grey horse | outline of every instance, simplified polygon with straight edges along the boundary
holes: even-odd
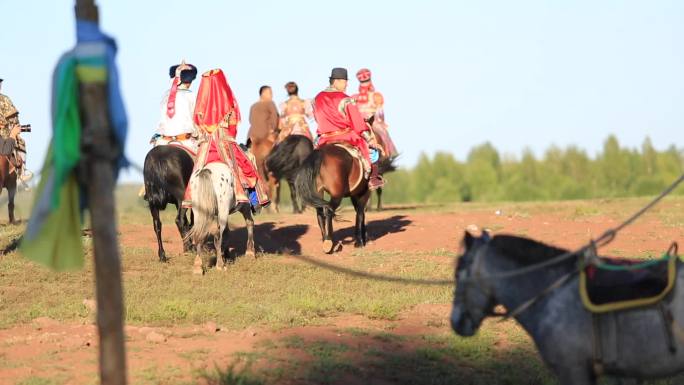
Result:
[[[583,306],[578,289],[579,276],[571,274],[577,267],[575,258],[571,258],[560,263],[522,275],[490,279],[485,277],[512,271],[546,261],[567,251],[524,238],[504,235],[491,237],[486,232],[479,238],[466,232],[463,243],[466,252],[458,259],[455,276],[456,286],[451,317],[453,331],[462,336],[473,336],[485,317],[493,315],[496,306],[501,305],[512,311],[536,296],[538,301],[514,317],[532,338],[543,360],[556,375],[562,385],[595,384],[598,376],[605,375],[642,380],[672,376],[684,370],[684,334],[681,328],[684,323],[684,269],[679,269],[673,290],[662,302],[661,306],[645,307],[603,314],[597,319]],[[543,296],[539,295],[564,276],[570,277],[566,282]],[[600,320],[601,337],[594,337],[596,319]],[[597,350],[603,364],[597,367]]]

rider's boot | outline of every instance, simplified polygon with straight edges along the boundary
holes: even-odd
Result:
[[[372,191],[384,186],[385,182],[383,178],[379,173],[379,168],[376,162],[371,165],[371,171],[368,186],[369,184],[369,189]]]

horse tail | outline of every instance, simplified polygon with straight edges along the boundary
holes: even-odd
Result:
[[[214,191],[213,184],[211,176],[212,172],[208,169],[202,169],[197,176],[197,180],[192,193],[192,199],[194,220],[194,224],[192,228],[185,237],[186,240],[192,240],[197,245],[203,244],[207,237],[215,232],[214,226],[216,215],[218,211],[218,204],[216,195]]]
[[[144,196],[144,200],[147,201],[149,206],[160,210],[164,210],[169,202],[170,201],[166,186],[166,177],[168,173],[168,168],[165,163],[158,158],[153,154],[148,154],[145,161],[143,169],[144,183],[145,191]]]
[[[316,179],[319,174],[322,161],[322,154],[319,150],[315,150],[305,159],[298,172],[295,179],[295,184],[297,192],[304,203],[317,208],[326,208],[330,209],[330,203],[319,196],[316,187]]]
[[[391,172],[396,171],[397,167],[395,163],[394,163],[397,158],[396,156],[394,157],[385,157],[380,159],[378,163],[378,167],[380,175]]]

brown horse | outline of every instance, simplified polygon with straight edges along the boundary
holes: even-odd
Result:
[[[246,145],[250,152],[254,155],[256,162],[258,175],[261,180],[268,184],[269,188],[268,195],[270,197],[274,196],[277,183],[277,181],[270,177],[267,171],[266,160],[273,148],[275,141],[276,135],[272,132],[260,138],[252,137],[248,138]]]
[[[363,171],[361,161],[350,155],[348,151],[334,144],[326,144],[311,153],[302,165],[295,179],[296,188],[303,202],[316,208],[318,222],[322,235],[324,252],[333,253],[335,246],[333,239],[333,227],[332,223],[336,210],[344,197],[350,197],[356,212],[355,235],[355,247],[363,247],[368,242],[368,238],[365,221],[365,208],[370,195],[368,187],[368,179],[363,178]],[[323,190],[330,195],[330,201],[326,201],[322,197]]]
[[[15,202],[14,204],[17,186],[17,175],[16,171],[12,170],[12,166],[9,157],[5,155],[0,155],[0,192],[4,187],[8,192],[8,207],[9,221],[12,225],[16,223],[14,212]]]

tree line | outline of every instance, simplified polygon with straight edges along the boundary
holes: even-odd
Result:
[[[469,153],[465,161],[457,160],[451,153],[439,152],[431,156],[422,154],[414,168],[400,169],[386,176],[388,184],[384,190],[384,198],[391,203],[443,203],[463,201],[524,201],[580,199],[656,195],[684,172],[684,153],[674,145],[662,151],[656,150],[648,137],[639,148],[621,147],[615,136],[609,136],[605,141],[601,152],[592,158],[584,150],[574,146],[563,148],[552,146],[539,159],[528,148],[519,156],[502,155],[489,142],[475,147]],[[684,195],[684,187],[674,192]]]

